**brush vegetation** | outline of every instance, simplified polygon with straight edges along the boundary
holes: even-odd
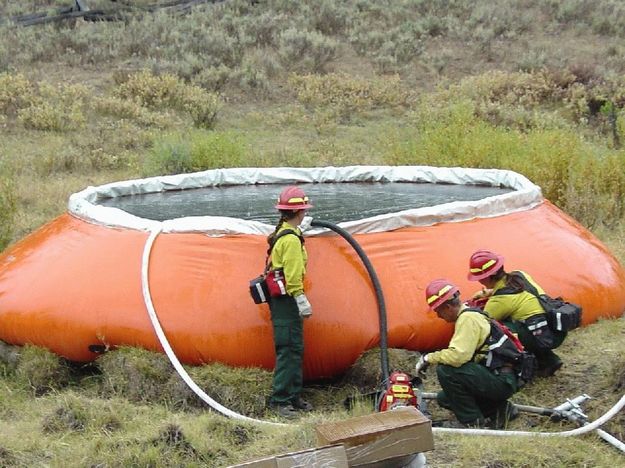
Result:
[[[78,466],[222,466],[283,452],[304,449],[316,444],[314,427],[320,423],[368,413],[374,410],[371,401],[357,396],[376,390],[380,381],[379,349],[369,350],[340,378],[333,381],[313,382],[306,386],[304,396],[315,405],[315,412],[305,416],[295,425],[275,427],[228,419],[210,411],[184,384],[164,355],[133,348],[122,348],[109,351],[92,364],[76,365],[37,347],[14,347],[3,345],[0,360],[3,366],[0,381],[0,416],[4,427],[0,445],[0,458],[3,466]],[[591,420],[600,416],[620,398],[625,388],[625,320],[602,320],[591,326],[572,332],[559,352],[567,365],[554,377],[536,381],[515,394],[513,400],[518,403],[537,406],[554,407],[583,393],[594,397],[583,406]],[[517,438],[510,445],[510,439],[435,435],[435,451],[427,454],[429,466],[574,466],[618,466],[622,456],[592,433],[583,437],[551,439],[539,438]],[[271,387],[271,373],[261,369],[232,369],[219,364],[186,368],[194,381],[221,404],[251,417],[278,421],[264,406]],[[545,417],[527,413],[507,425],[510,430],[563,431],[575,427],[566,422],[551,422]],[[390,369],[412,372],[417,353],[402,350],[390,349]],[[622,440],[625,436],[625,414],[620,412],[602,428]],[[434,371],[429,368],[425,381],[425,391],[436,391],[438,387]],[[428,407],[434,419],[449,418],[448,412],[429,401]],[[349,412],[343,404],[348,397],[356,397],[355,407]]]
[[[145,9],[154,1],[120,2],[88,0],[90,8],[123,11],[124,21],[88,22],[79,19],[31,27],[17,27],[11,17],[70,6],[75,2],[47,0],[0,1],[0,250],[64,212],[69,195],[86,187],[118,180],[227,167],[313,166],[360,164],[405,164],[514,169],[542,187],[545,196],[600,237],[622,263],[625,259],[625,87],[624,8],[620,1],[524,0],[458,2],[438,0],[324,0],[312,2],[234,0],[196,6],[184,14]],[[344,398],[373,390],[380,381],[378,350],[371,350],[337,381],[308,383],[305,394],[318,409],[299,425],[276,429],[227,419],[213,413],[184,385],[163,355],[126,347],[104,354],[94,363],[79,366],[32,346],[21,348],[1,345],[0,356],[0,466],[221,466],[265,455],[313,446],[316,423],[346,417]],[[517,393],[515,400],[524,404],[551,406],[584,392],[595,398],[585,405],[592,420],[602,414],[622,395],[625,384],[625,328],[622,320],[603,321],[572,333],[561,349],[566,366],[555,378],[539,381]],[[427,455],[430,466],[619,466],[623,456],[591,435],[568,439],[500,439],[436,436],[436,451]],[[262,369],[233,369],[213,364],[187,369],[200,386],[226,406],[256,418],[274,418],[265,408],[272,374]],[[552,430],[571,428],[533,416],[522,416],[510,428]],[[411,372],[415,353],[392,350],[391,367]],[[623,441],[625,421],[622,412],[604,427]],[[372,411],[364,398],[352,415]],[[429,375],[426,391],[436,390],[436,377]],[[450,416],[432,404],[434,417]]]

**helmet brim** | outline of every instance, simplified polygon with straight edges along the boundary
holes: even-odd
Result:
[[[486,271],[479,273],[474,273],[468,272],[467,279],[471,281],[478,281],[484,279],[493,275],[503,266],[503,261],[504,261],[503,257],[499,256],[494,266]]]
[[[279,210],[296,210],[309,209],[314,207],[312,206],[314,205],[306,203],[308,204],[298,205],[294,206],[290,205],[279,204],[275,205],[275,208]]]
[[[455,286],[446,293],[431,304],[428,305],[429,309],[433,311],[439,306],[453,298],[456,293],[459,292],[459,287]]]

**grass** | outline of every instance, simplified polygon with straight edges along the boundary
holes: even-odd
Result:
[[[207,410],[206,406],[198,403],[181,383],[163,355],[131,348],[123,348],[106,354],[88,368],[69,367],[59,358],[41,349],[32,348],[21,354],[16,369],[6,369],[0,381],[0,418],[4,425],[0,443],[0,457],[7,466],[30,466],[44,464],[51,466],[103,465],[110,466],[223,466],[285,451],[302,449],[316,445],[314,425],[372,411],[364,402],[350,414],[342,406],[345,397],[374,389],[379,379],[379,355],[377,349],[366,353],[343,378],[333,382],[315,383],[306,386],[304,395],[315,404],[316,411],[302,418],[299,425],[277,428],[228,419]],[[625,384],[625,319],[605,320],[573,332],[558,351],[566,365],[555,377],[528,385],[514,396],[514,402],[551,408],[584,392],[594,398],[583,406],[591,420],[600,416],[620,398]],[[618,466],[622,456],[617,450],[599,441],[596,435],[559,439],[527,438],[504,439],[436,434],[434,451],[427,454],[429,466],[585,466]],[[232,369],[217,364],[188,368],[194,380],[214,398],[235,410],[259,418],[275,420],[264,408],[264,399],[270,391],[271,373],[256,369]],[[554,431],[573,429],[571,424],[550,422],[547,418],[527,413],[511,423],[507,429]],[[46,374],[47,385],[43,392],[33,393],[33,386],[13,377],[24,374],[23,368],[39,376],[42,362],[48,363],[46,368],[66,368],[64,374]],[[391,368],[410,372],[414,363],[414,353],[398,350],[390,350]],[[623,440],[625,418],[621,413],[603,428]],[[438,388],[433,370],[429,368],[424,389],[430,392]],[[449,417],[449,413],[430,402],[429,407],[435,417]]]
[[[506,1],[496,7],[484,0],[471,3],[412,0],[374,2],[370,0],[302,2],[233,0],[175,17],[163,12],[111,23],[73,23],[19,29],[0,23],[0,249],[20,239],[66,210],[67,196],[88,186],[144,176],[232,166],[311,166],[362,164],[416,164],[504,168],[519,171],[541,186],[546,196],[587,226],[625,263],[625,153],[614,136],[625,142],[625,93],[622,8],[616,0],[599,0],[590,10],[577,0]],[[16,348],[0,345],[0,466],[219,466],[315,445],[314,425],[349,416],[342,404],[345,397],[374,390],[380,377],[377,350],[370,351],[338,381],[309,383],[304,392],[318,410],[302,419],[301,425],[278,429],[230,420],[210,412],[181,382],[163,355],[127,348],[103,355],[93,366],[77,366],[36,347]],[[550,406],[585,392],[593,397],[586,405],[589,416],[595,419],[617,401],[625,386],[625,325],[622,319],[601,322],[572,333],[559,352],[567,365],[555,378],[536,382],[514,396],[520,403]],[[436,435],[436,450],[427,456],[430,466],[621,466],[623,456],[592,435],[568,439],[499,439]],[[187,369],[200,386],[234,410],[259,418],[274,418],[264,407],[272,374],[258,369],[232,369],[216,364]],[[25,2],[0,1],[0,18],[70,5],[68,1],[34,0]],[[510,426],[514,429],[560,430],[572,427],[525,414]],[[411,372],[415,354],[393,349],[392,367]],[[625,421],[621,413],[604,427],[623,440]],[[119,2],[93,0],[91,8],[118,8]],[[437,381],[430,373],[425,390],[436,391]],[[355,410],[355,415],[372,411],[364,401]],[[615,108],[616,122],[612,127],[606,109]],[[432,404],[435,416],[450,416]]]

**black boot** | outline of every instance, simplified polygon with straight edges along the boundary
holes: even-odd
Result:
[[[312,411],[314,409],[313,408],[312,404],[305,400],[300,397],[299,397],[293,402],[292,407],[293,405],[294,409],[306,412]]]

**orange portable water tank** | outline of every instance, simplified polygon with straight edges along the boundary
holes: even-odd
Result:
[[[98,357],[88,347],[95,344],[139,346],[150,350],[161,350],[147,313],[142,292],[142,254],[151,229],[156,225],[163,229],[153,244],[147,269],[154,308],[173,349],[182,362],[193,364],[220,362],[235,366],[273,367],[275,358],[268,305],[252,303],[247,283],[263,269],[267,235],[274,226],[252,221],[215,216],[162,221],[141,219],[119,209],[97,204],[102,199],[133,194],[216,186],[220,184],[343,183],[351,181],[479,183],[512,187],[508,193],[476,201],[449,203],[343,223],[368,256],[379,277],[386,303],[389,347],[426,351],[444,347],[451,336],[450,325],[437,318],[424,302],[424,288],[432,278],[449,277],[467,298],[477,287],[465,278],[470,254],[482,247],[504,254],[507,268],[527,271],[550,293],[584,306],[584,326],[602,317],[619,317],[625,308],[625,271],[607,249],[592,234],[541,196],[538,188],[522,176],[507,171],[408,167],[354,167],[342,168],[225,169],[92,187],[71,197],[68,211],[9,248],[0,257],[0,339],[11,344],[36,343],[72,360],[89,361]],[[305,237],[309,258],[305,287],[315,314],[305,322],[304,374],[307,379],[334,376],[344,372],[366,350],[379,344],[378,309],[371,282],[356,253],[342,238],[327,232],[313,231]]]

